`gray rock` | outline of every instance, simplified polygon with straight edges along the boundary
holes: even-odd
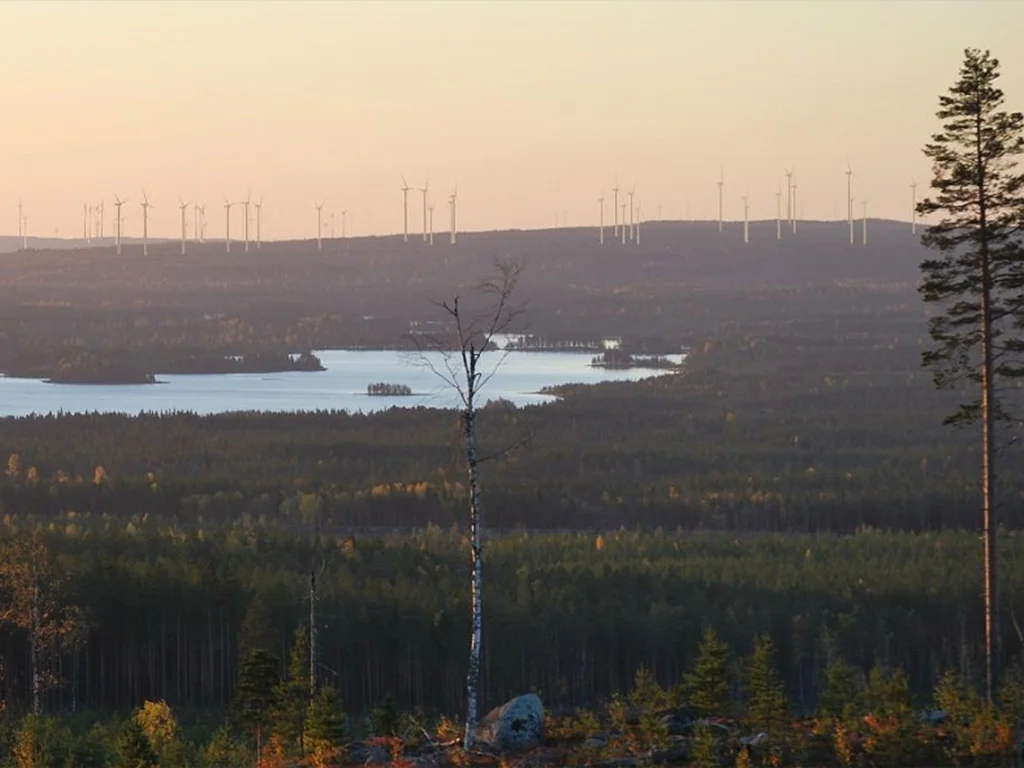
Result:
[[[543,743],[544,707],[539,697],[532,693],[517,697],[494,709],[485,716],[478,727],[476,737],[478,742],[501,752],[514,752],[532,748]]]

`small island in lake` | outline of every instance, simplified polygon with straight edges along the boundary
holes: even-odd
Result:
[[[592,358],[591,366],[612,369],[624,369],[637,368],[675,370],[681,366],[666,358],[658,356],[640,356],[632,354],[619,348],[605,350],[602,355]]]
[[[298,371],[322,371],[326,370],[319,358],[311,352],[307,351],[294,355],[273,351],[262,351],[237,355],[227,356],[215,354],[193,354],[186,357],[176,357],[167,360],[159,372],[173,374],[195,374],[276,373]]]
[[[412,390],[408,385],[382,382],[372,383],[367,385],[367,394],[371,396],[411,396],[414,394]]]
[[[113,359],[85,351],[61,357],[52,375],[44,381],[48,383],[71,384],[118,385],[155,384],[156,380],[153,373],[145,370],[133,362],[122,359]]]

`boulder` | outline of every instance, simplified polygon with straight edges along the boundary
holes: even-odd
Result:
[[[532,693],[519,696],[492,710],[485,716],[478,727],[476,737],[478,742],[500,752],[517,752],[539,746],[543,741],[543,732],[545,713],[543,705],[539,697]]]

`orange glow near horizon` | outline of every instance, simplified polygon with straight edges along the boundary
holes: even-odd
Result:
[[[348,234],[392,233],[402,229],[401,174],[416,188],[430,177],[436,231],[447,226],[447,193],[458,182],[460,227],[472,230],[596,224],[601,189],[609,199],[615,177],[635,190],[645,218],[715,218],[719,167],[724,166],[726,218],[742,218],[741,196],[749,195],[751,219],[772,218],[784,167],[795,166],[801,218],[845,218],[846,158],[853,164],[856,214],[867,197],[871,217],[909,218],[911,179],[924,194],[930,171],[920,149],[936,129],[936,99],[956,78],[964,47],[989,48],[1001,61],[1008,109],[1024,109],[1024,55],[1016,38],[1024,27],[1024,3],[997,2],[626,2],[383,2],[164,1],[15,2],[0,3],[0,25],[7,33],[0,59],[6,157],[0,165],[0,234],[15,234],[18,198],[24,200],[31,235],[80,236],[83,204],[105,200],[110,233],[114,192],[132,200],[125,208],[125,235],[139,235],[141,187],[151,200],[150,234],[173,237],[178,233],[177,197],[207,202],[209,238],[223,235],[222,198],[264,197],[264,238],[314,237],[317,200],[327,201],[323,212],[347,210]],[[410,193],[410,232],[421,231],[419,192]]]

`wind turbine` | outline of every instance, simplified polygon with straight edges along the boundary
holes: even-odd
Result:
[[[604,229],[603,212],[604,210],[603,205],[605,199],[603,189],[601,195],[598,199],[599,205],[599,243],[604,244]]]
[[[256,215],[256,246],[257,250],[261,249],[262,238],[261,237],[261,211],[263,203],[263,196],[261,195],[259,202],[255,203]]]
[[[148,203],[148,198],[143,187],[143,200],[140,204],[143,210],[143,256],[148,256],[148,210],[152,205]]]
[[[854,244],[853,204],[852,189],[852,181],[853,173],[848,160],[848,169],[846,173],[847,179],[848,222],[850,245]]]
[[[232,206],[236,204],[229,201],[225,195],[224,197],[224,206],[226,217],[225,242],[225,248],[226,252],[230,252],[231,248],[230,223],[230,214]]]
[[[621,243],[624,244],[626,243],[626,211],[627,203],[620,203],[621,211],[621,216],[622,222],[620,226]]]
[[[912,193],[912,206],[911,211],[912,217],[911,221],[912,227],[912,235],[916,235],[916,188],[917,184],[915,179],[910,185]]]
[[[189,202],[184,201],[183,202],[179,196],[180,223],[181,254],[184,255],[186,251],[186,238],[187,234],[186,227],[186,212]]]
[[[205,211],[205,204],[201,206],[197,206],[199,210],[199,229],[198,234],[200,244],[205,243],[205,228],[206,224]]]
[[[428,232],[427,209],[428,207],[427,198],[429,186],[429,177],[425,183],[424,187],[418,189],[422,193],[423,233],[423,242],[428,243]]]
[[[431,202],[428,207],[429,215],[428,219],[429,221],[429,235],[428,244],[432,246],[434,241],[433,224],[433,220],[434,204]],[[343,232],[344,230],[344,222],[343,224]],[[344,211],[343,214],[344,217]]]
[[[322,250],[322,208],[325,201],[321,201],[320,203],[315,204],[317,212],[317,246],[318,250]]]
[[[618,196],[619,190],[617,176],[617,172],[615,175],[615,185],[612,190],[613,194],[613,213],[614,221],[613,238],[619,236],[619,207]]]
[[[797,230],[798,211],[797,204],[797,184],[794,183],[792,187],[793,215],[792,222],[792,233],[795,234]]]
[[[403,234],[404,242],[408,243],[408,193],[412,188],[408,186],[407,182],[403,174],[402,176],[403,187],[399,189],[403,192]],[[453,233],[454,231],[454,223],[453,225]]]
[[[776,193],[777,203],[777,240],[781,240],[781,188],[779,188]],[[787,191],[789,188],[787,184]]]
[[[247,193],[247,197],[242,203],[244,210],[244,224],[243,228],[244,236],[244,251],[249,252],[249,207],[251,203],[251,188]]]
[[[748,210],[749,212],[748,196],[744,196],[742,197],[744,212],[744,230],[743,228],[744,243],[749,243],[749,233]]]
[[[114,198],[116,210],[116,252],[119,256],[121,253],[122,214],[121,208],[123,204],[127,202],[127,199],[121,201],[115,193]]]
[[[784,169],[784,174],[787,179],[787,220],[791,223],[793,219],[792,190],[792,178],[794,169]]]
[[[104,238],[104,230],[105,222],[104,224],[105,210],[105,202],[101,201],[98,205],[98,213],[99,235],[101,242]]]
[[[629,238],[632,242],[635,236],[634,229],[634,206],[635,184],[628,193],[629,201]]]
[[[862,245],[866,246],[868,241],[868,235],[867,228],[868,224],[867,213],[867,201],[866,199],[862,201],[863,210],[862,227]]]
[[[640,243],[641,212],[641,207],[638,202],[636,210],[636,219],[635,238],[635,242],[639,247]]]
[[[347,208],[341,212],[342,220],[342,239],[346,239],[346,228]],[[432,231],[431,233],[431,244],[432,242]],[[433,206],[431,206],[431,213],[433,209]],[[432,223],[432,216],[431,221]]]
[[[718,228],[720,233],[722,232],[724,227],[723,214],[723,198],[724,176],[724,171],[720,168],[720,179],[717,183],[718,189]]]
[[[200,228],[199,224],[200,208],[199,204],[197,203],[193,205],[193,222],[194,240],[198,243],[200,240]]]
[[[451,220],[451,224],[450,243],[455,245],[457,237],[457,184],[456,184],[451,195],[449,196],[449,200]]]

